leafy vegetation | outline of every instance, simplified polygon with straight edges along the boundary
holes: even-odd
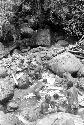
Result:
[[[58,23],[59,25],[60,21],[63,26],[63,29],[70,35],[76,35],[78,37],[82,36],[84,31],[84,26],[83,28],[84,22],[83,24],[84,20],[84,15],[83,11],[84,13],[83,1],[77,0],[47,0],[49,1],[45,0],[45,8],[46,10],[50,9],[50,18],[51,16],[50,20],[55,24],[56,23]],[[59,19],[59,23],[58,21],[57,19]]]
[[[65,33],[69,35],[70,36],[75,36],[78,38],[79,38],[83,35],[84,29],[84,8],[83,1],[79,0],[3,0],[0,2],[1,8],[0,6],[1,11],[0,24],[0,36],[4,36],[4,38],[6,37],[8,33],[14,35],[18,33],[16,32],[19,32],[17,36],[20,35],[20,30],[21,24],[26,23],[27,23],[29,27],[33,28],[34,30],[38,30],[38,28],[43,28],[46,26],[44,25],[49,25],[51,28],[51,25],[54,26],[52,25],[56,26],[55,28],[58,26],[65,31]]]

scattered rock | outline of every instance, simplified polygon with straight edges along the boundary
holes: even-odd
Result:
[[[16,102],[9,102],[7,105],[7,111],[10,111],[8,112],[13,111],[14,111],[18,109],[19,106],[18,105]]]
[[[21,29],[19,30],[21,30],[21,34],[24,35],[32,35],[34,31],[33,29],[29,27],[27,23],[25,23],[21,25]]]
[[[33,86],[30,87],[31,91],[32,90],[32,88],[34,93],[38,93],[45,85],[42,81],[36,81]]]
[[[61,83],[64,83],[66,87],[68,87],[72,86],[73,83],[76,87],[77,86],[79,81],[78,82],[78,78],[73,78],[71,74],[66,72],[63,74],[63,82]]]
[[[28,88],[26,89],[16,89],[14,92],[14,98],[15,100],[19,98],[20,99],[28,99],[35,101],[36,99],[37,98],[33,99],[35,98],[32,99],[30,99],[34,94],[34,97],[35,97],[35,94],[39,93],[40,91],[44,86],[44,84],[43,83],[39,81],[37,84],[37,82]],[[30,102],[31,102],[31,101],[30,100]],[[28,103],[29,103],[29,102],[28,101]],[[30,98],[29,98],[29,97],[30,97]]]
[[[29,79],[29,77],[25,72],[18,80],[18,88],[21,89],[25,89],[29,87],[29,85],[31,85],[32,84]]]
[[[54,86],[60,85],[63,81],[64,80],[60,77],[56,75],[55,80]]]
[[[18,120],[15,125],[29,125],[29,121],[25,119],[22,115],[16,115],[16,116]]]
[[[68,46],[69,44],[67,41],[63,40],[58,40],[57,44],[64,47]]]
[[[39,117],[40,119],[40,108],[38,107],[36,108],[31,108],[26,116],[27,120],[29,120],[31,122],[36,121]]]
[[[46,82],[51,85],[54,85],[55,81],[55,75],[49,72],[45,72],[45,70],[42,74],[42,78],[48,80]]]
[[[20,117],[21,115],[26,121],[31,122],[36,121],[39,117],[40,119],[40,107],[36,105],[35,104],[32,108],[32,105],[29,109],[29,107],[24,107],[22,111],[21,109]]]
[[[30,51],[24,56],[18,53],[14,54],[16,55],[11,56],[10,66],[8,67],[7,67],[11,75],[11,68],[14,73],[16,79],[18,83],[17,86],[19,87],[14,89],[14,84],[7,78],[9,77],[5,77],[6,75],[1,75],[6,73],[6,69],[1,66],[0,70],[0,77],[4,77],[4,78],[5,79],[0,79],[0,100],[1,104],[0,109],[0,119],[1,125],[12,125],[24,125],[28,124],[29,125],[34,123],[31,122],[37,122],[36,125],[43,125],[41,124],[48,125],[82,125],[84,124],[82,120],[79,116],[66,113],[67,98],[65,96],[63,85],[64,73],[69,73],[70,77],[66,74],[66,80],[71,82],[71,81],[75,83],[75,78],[72,77],[72,74],[77,73],[77,72],[83,76],[84,76],[84,74],[80,60],[78,59],[72,54],[68,52],[65,52],[56,56],[58,50],[54,47],[49,50],[48,49],[47,47],[43,48],[44,47],[38,47],[40,48],[35,48],[31,51]],[[43,29],[37,31],[36,40],[34,44],[34,45],[39,46],[49,46],[51,41],[50,33],[49,29]],[[12,112],[12,114],[15,110],[19,109],[15,115],[17,115],[18,122],[15,122],[15,124],[11,124],[10,120],[6,121],[11,114],[1,112],[2,108],[4,108],[3,102],[6,103],[6,107],[8,112]],[[22,30],[21,28],[22,35],[26,33],[31,35],[33,31],[31,30],[33,29],[25,29],[24,26]],[[67,46],[66,41],[62,40],[58,40],[58,44],[62,46]],[[80,81],[78,83],[82,88],[84,85],[84,78],[80,79],[76,78]],[[55,73],[55,74],[51,73],[46,67],[42,67],[45,65],[42,63],[47,63],[49,60],[48,67],[49,69]],[[83,110],[79,110],[78,115],[80,115],[83,119],[84,117],[84,112]],[[84,105],[84,101],[82,100],[83,101],[79,103],[79,107]],[[45,96],[45,95],[50,94],[50,97],[46,96],[46,99]],[[41,98],[38,102],[37,96]],[[5,67],[6,67],[6,62],[4,58]],[[31,77],[35,75],[34,79]],[[13,97],[12,101],[10,99]],[[7,63],[9,63],[9,59],[8,61]],[[23,71],[27,69],[27,71]],[[41,118],[40,120],[40,116],[41,114]],[[60,48],[57,49],[60,50]],[[46,70],[43,69],[46,68]],[[56,109],[54,110],[51,109]]]
[[[41,66],[37,66],[34,70],[34,73],[35,79],[40,79],[41,77],[42,67]]]
[[[67,72],[71,73],[75,73],[78,72],[82,65],[82,64],[79,59],[78,59],[72,54],[68,52],[65,52],[63,53],[59,55],[58,55],[52,59],[50,60],[48,64],[49,64],[49,69],[59,76],[63,77],[63,73]]]
[[[6,101],[4,102],[6,102],[13,97],[14,89],[13,83],[10,81],[8,77],[7,77],[3,79],[0,79],[0,102]]]
[[[39,65],[38,65],[36,61],[32,61],[29,67],[28,72],[29,76],[34,79],[41,79],[41,75],[42,69],[43,67]]]

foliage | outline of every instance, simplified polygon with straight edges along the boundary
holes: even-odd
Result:
[[[51,24],[56,26],[59,25],[60,25],[67,34],[71,36],[77,36],[78,38],[82,36],[84,31],[84,26],[83,28],[84,20],[84,16],[83,11],[84,13],[83,1],[81,0],[2,0],[0,3],[0,11],[1,9],[0,18],[0,36],[4,36],[5,37],[9,31],[9,30],[13,30],[13,28],[10,28],[14,26],[16,31],[18,29],[20,32],[20,28],[21,24],[26,23],[32,28],[35,30],[39,30],[37,29],[40,28],[45,24],[46,21],[46,25],[49,22],[53,23]],[[13,31],[12,34],[16,32],[14,31]],[[8,30],[3,30],[3,29],[7,29]],[[6,28],[4,27],[7,26]]]
[[[79,0],[45,0],[45,4],[44,9],[46,10],[50,9],[50,20],[54,23],[56,23],[56,19],[58,22],[57,17],[59,20],[58,24],[60,21],[63,26],[63,29],[70,35],[76,35],[78,37],[82,36],[84,31],[84,25],[83,27],[84,23],[84,8],[83,1]]]
[[[1,9],[0,14],[0,36],[4,35],[2,34],[3,30],[2,32],[2,26],[5,24],[10,24],[10,22],[9,22],[7,17],[12,15],[12,9],[11,11],[12,7],[11,9],[12,5],[12,2],[11,1],[3,0],[1,0],[0,3],[0,11]],[[10,2],[10,5],[9,3]]]

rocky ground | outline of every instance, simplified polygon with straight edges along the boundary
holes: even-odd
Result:
[[[0,68],[0,125],[43,125],[41,124],[48,125],[84,125],[84,71],[84,61],[83,56],[79,55],[79,51],[73,49],[71,48],[75,48],[75,45],[71,45],[67,42],[63,40],[58,40],[58,43],[55,44],[50,46],[50,37],[49,35],[44,39],[39,39],[39,37],[37,37],[37,41],[38,47],[34,48],[24,49],[20,50],[16,49],[13,50],[12,55],[10,52],[4,57],[1,53]],[[42,46],[45,42],[45,46],[43,48]],[[41,33],[45,35],[45,32]],[[82,57],[82,60],[81,58],[77,57]],[[46,43],[45,41],[46,38]]]

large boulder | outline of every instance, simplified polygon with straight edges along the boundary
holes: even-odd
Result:
[[[73,73],[75,73],[79,71],[79,70],[82,66],[82,64],[79,59],[78,59],[72,54],[68,52],[65,52],[61,54],[56,56],[50,60],[48,64],[48,68],[56,74],[62,77],[63,75],[63,73],[68,72],[72,74]]]
[[[62,40],[58,40],[57,44],[61,46],[65,47],[69,45],[68,41]]]
[[[14,89],[13,84],[14,83],[10,81],[8,77],[7,77],[3,79],[0,79],[0,103],[5,102],[6,102],[13,97]]]

